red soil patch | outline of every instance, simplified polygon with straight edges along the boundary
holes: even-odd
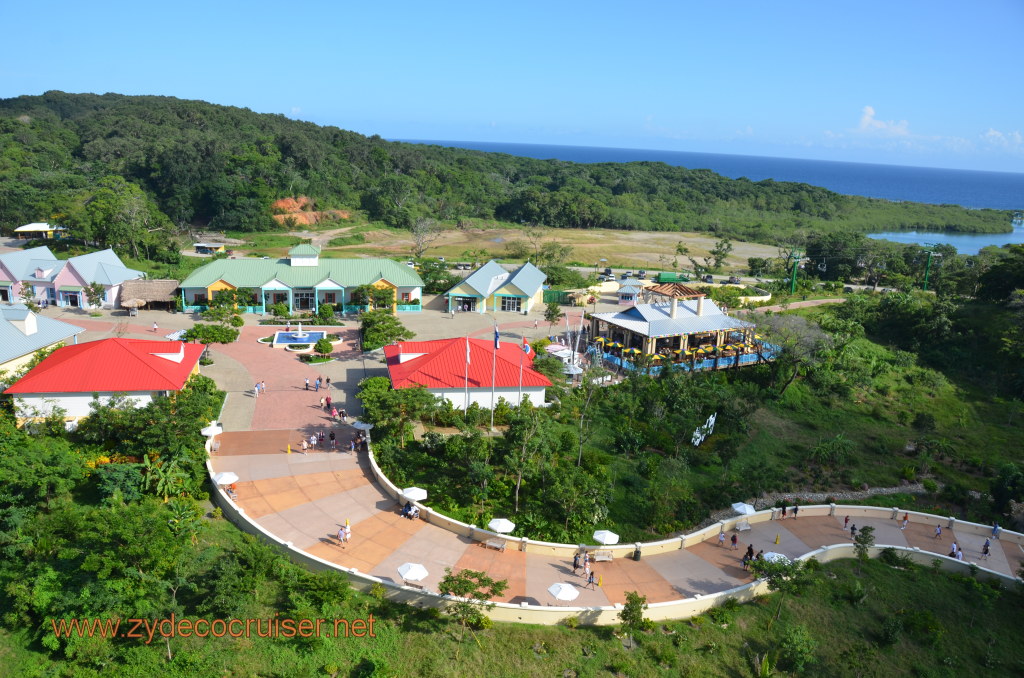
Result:
[[[336,210],[318,211],[312,210],[313,202],[309,197],[302,196],[295,198],[283,198],[272,203],[271,208],[274,213],[273,218],[279,223],[285,225],[298,226],[318,224],[322,222],[350,218],[349,212],[342,210]]]

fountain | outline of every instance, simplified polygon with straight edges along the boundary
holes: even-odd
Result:
[[[301,344],[314,344],[320,339],[325,337],[327,333],[322,331],[304,331],[300,322],[296,331],[279,331],[274,334],[273,347]]]

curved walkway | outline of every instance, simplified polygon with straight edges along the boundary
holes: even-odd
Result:
[[[424,521],[400,518],[396,504],[375,481],[364,452],[356,456],[346,450],[355,431],[348,425],[332,421],[318,404],[327,393],[351,414],[358,412],[357,383],[362,377],[387,374],[385,368],[351,349],[354,326],[335,330],[348,340],[336,353],[337,361],[314,367],[301,363],[295,355],[255,341],[271,332],[267,327],[245,326],[237,343],[213,348],[215,364],[202,370],[230,393],[221,419],[226,431],[211,462],[215,472],[232,471],[239,475],[237,502],[254,522],[294,547],[332,563],[402,584],[397,568],[404,562],[421,562],[430,573],[421,585],[435,591],[446,567],[481,570],[510,583],[502,602],[553,605],[546,588],[558,581],[572,582],[583,590],[573,605],[591,607],[625,602],[625,591],[640,591],[652,603],[688,598],[730,589],[753,580],[739,565],[747,543],[756,551],[776,551],[794,558],[824,546],[850,542],[839,506],[836,515],[754,523],[749,531],[739,532],[739,549],[718,546],[716,538],[681,549],[633,560],[622,558],[593,565],[602,586],[587,590],[582,575],[574,575],[568,559],[513,550],[496,551]],[[903,532],[895,520],[855,519],[857,526],[873,525],[877,544],[914,547],[945,556],[953,539],[961,545],[968,561],[977,561],[984,538],[966,531],[944,530],[941,540],[934,539],[934,524],[913,523]],[[1010,575],[1024,564],[1024,554],[1015,543],[994,541],[990,561],[980,561],[987,568]],[[321,430],[336,432],[339,450],[300,452],[299,440]],[[112,334],[114,321],[75,318],[95,339]],[[153,338],[150,319],[145,314],[122,328],[126,335]],[[515,321],[498,326],[503,334],[517,336],[520,329],[532,329],[533,321]],[[330,376],[331,389],[306,390],[304,379]],[[353,542],[343,546],[337,539],[338,529],[348,520],[353,528]],[[258,380],[266,382],[267,392],[255,398],[252,386]],[[159,319],[170,318],[186,327],[192,323],[189,317],[159,315]]]

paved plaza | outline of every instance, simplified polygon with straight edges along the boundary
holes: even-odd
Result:
[[[418,584],[435,592],[446,567],[477,569],[510,583],[503,602],[555,605],[546,588],[561,580],[583,587],[582,570],[575,576],[567,559],[509,550],[499,552],[425,522],[399,517],[399,506],[382,491],[369,470],[365,452],[352,454],[348,445],[355,432],[348,424],[333,420],[318,404],[327,394],[352,417],[360,413],[356,386],[363,377],[387,375],[383,363],[353,350],[357,327],[353,322],[337,330],[344,340],[331,363],[312,367],[301,363],[296,355],[256,342],[274,329],[258,326],[250,315],[237,343],[210,349],[216,363],[201,370],[229,393],[221,420],[225,430],[212,461],[214,470],[238,473],[237,500],[252,520],[297,548],[334,563],[401,584],[398,567],[406,562],[423,563],[430,575]],[[594,606],[625,602],[626,591],[640,591],[652,603],[726,590],[753,580],[739,563],[748,543],[757,551],[775,551],[793,558],[826,545],[851,542],[839,506],[835,517],[806,517],[756,524],[740,534],[739,548],[719,547],[716,539],[673,552],[644,557],[639,561],[623,558],[593,565],[602,586],[583,589],[573,605]],[[944,528],[942,539],[934,540],[934,524],[912,524],[902,531],[897,520],[857,520],[857,527],[874,526],[876,544],[915,547],[945,555],[955,539],[965,551],[966,559],[1009,575],[1024,563],[1021,548],[993,541],[990,561],[978,561],[983,539]],[[82,312],[48,309],[45,313],[87,328],[80,341],[113,336],[159,338],[171,331],[192,326],[193,315],[143,311],[131,319],[116,311],[95,319]],[[493,330],[490,315],[425,312],[400,316],[421,340],[464,335],[488,336]],[[536,313],[528,317],[498,314],[503,338],[547,336],[548,324]],[[338,450],[313,449],[303,454],[299,441],[319,432],[335,431]],[[315,382],[317,376],[330,377],[330,389],[306,390],[305,379]],[[338,541],[338,530],[348,520],[354,536],[348,545]],[[265,380],[267,390],[256,397],[252,386]],[[154,320],[159,324],[158,334],[151,331]]]

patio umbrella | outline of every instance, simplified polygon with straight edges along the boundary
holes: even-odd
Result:
[[[575,365],[565,365],[562,370],[564,374],[571,375],[578,375],[583,373],[583,369]]]
[[[374,424],[360,421],[352,422],[352,427],[358,430],[368,431],[374,428]]]
[[[598,530],[593,533],[593,538],[599,543],[603,545],[608,545],[617,544],[619,540],[619,535],[608,530]]]
[[[503,518],[494,518],[488,524],[488,528],[494,532],[503,533],[507,533],[512,532],[515,528],[515,524],[507,519]]]
[[[648,357],[652,360],[659,360],[663,359],[663,356],[659,354],[648,354]]]
[[[409,581],[420,581],[427,577],[429,573],[422,564],[408,562],[401,565],[397,570],[404,580]]]
[[[239,478],[236,473],[228,471],[219,473],[214,476],[214,482],[218,485],[229,485],[238,482]]]
[[[603,343],[607,342],[607,339],[603,337],[597,337],[597,338],[593,340],[598,343]]]
[[[121,301],[121,306],[125,308],[131,308],[135,309],[146,305],[147,301],[142,299],[133,298],[127,300]]]
[[[201,434],[207,437],[215,436],[223,432],[223,428],[215,422],[211,422],[211,424],[201,430]]]
[[[579,590],[571,584],[559,582],[552,585],[548,588],[548,592],[557,600],[562,601],[571,601],[576,599],[579,595]]]
[[[751,515],[757,512],[751,504],[744,503],[742,502],[732,503],[731,507],[735,512],[741,515]]]
[[[775,552],[768,552],[763,555],[763,559],[770,562],[774,562],[789,563],[790,559],[783,554]]]
[[[639,349],[633,348],[628,348],[623,350],[624,355],[625,354],[632,354],[630,355],[642,353]]]
[[[417,487],[409,487],[402,491],[403,495],[409,500],[419,502],[427,499],[428,493],[425,489]]]

